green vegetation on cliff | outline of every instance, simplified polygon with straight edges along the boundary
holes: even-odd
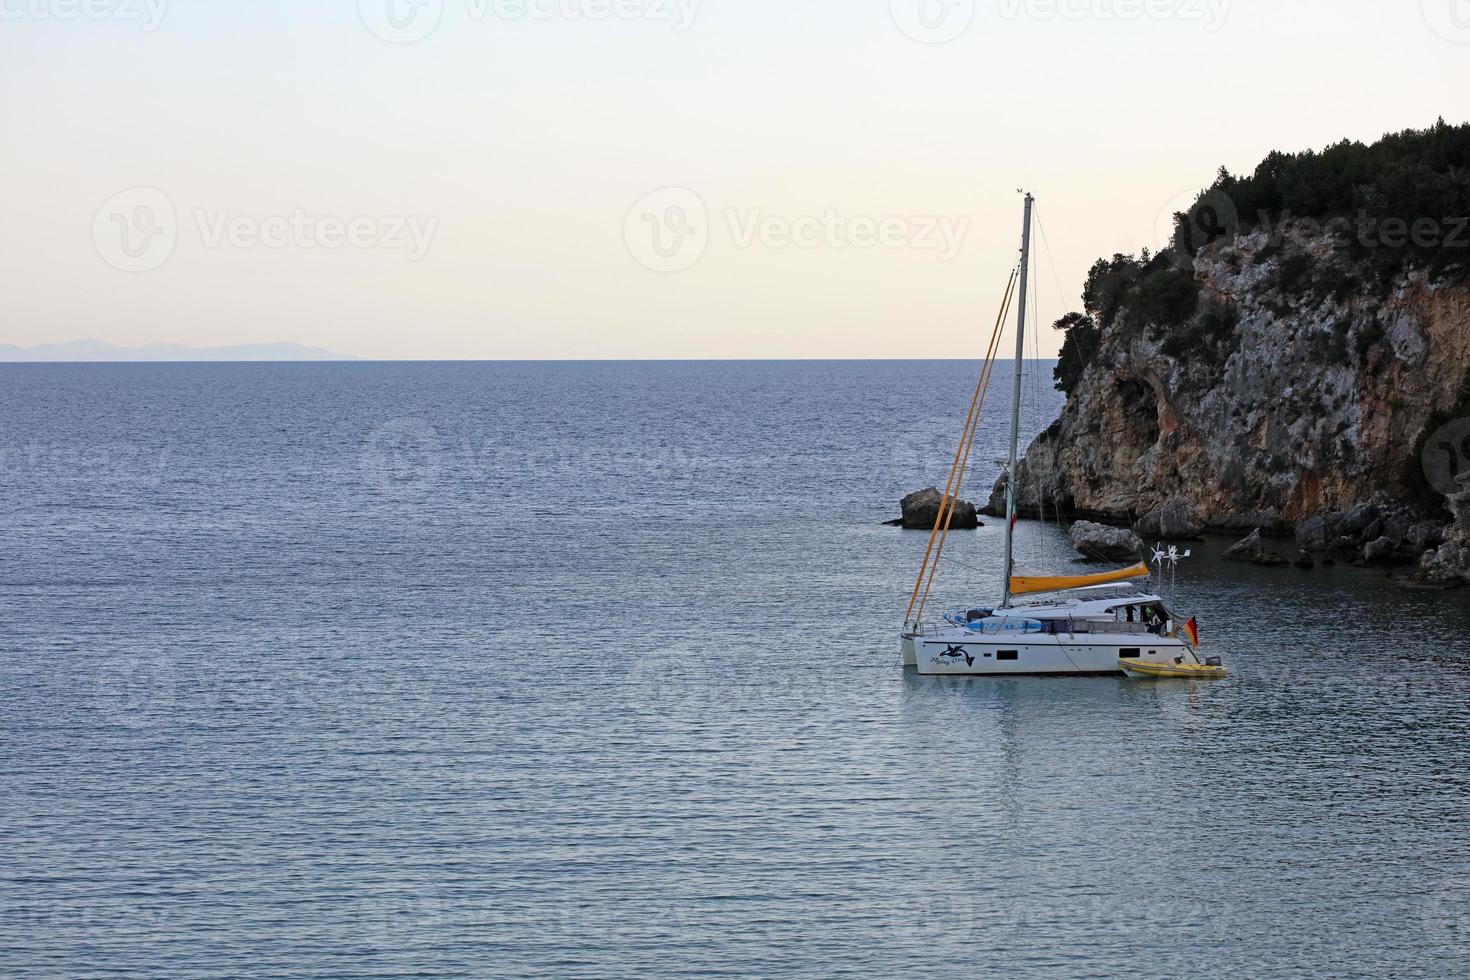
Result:
[[[1174,248],[1192,258],[1205,246],[1225,236],[1307,222],[1316,223],[1356,259],[1371,267],[1381,280],[1408,265],[1423,266],[1436,276],[1457,266],[1463,270],[1470,249],[1470,125],[1449,126],[1441,119],[1431,128],[1390,134],[1371,145],[1345,140],[1321,150],[1296,153],[1271,152],[1250,176],[1235,176],[1222,167],[1215,183],[1201,194],[1189,212],[1177,215]]]
[[[1278,296],[1267,304],[1278,316],[1292,317],[1294,307],[1379,293],[1406,269],[1424,269],[1432,279],[1461,278],[1470,273],[1470,124],[1451,126],[1441,120],[1431,127],[1388,135],[1371,145],[1346,140],[1320,151],[1273,152],[1248,176],[1234,176],[1222,167],[1214,185],[1201,193],[1189,212],[1177,214],[1173,245],[1159,254],[1123,255],[1098,260],[1090,271],[1083,295],[1084,313],[1071,313],[1054,324],[1066,334],[1056,375],[1057,387],[1071,395],[1111,332],[1120,324],[1161,342],[1164,354],[1218,367],[1234,352],[1240,312],[1227,299],[1201,296],[1193,262],[1206,245],[1265,230],[1266,242],[1249,262],[1274,264],[1270,274]],[[1322,339],[1322,358],[1335,364],[1365,363],[1370,348],[1382,338],[1382,328],[1375,325],[1348,336],[1345,324],[1337,336]],[[1293,235],[1330,242],[1333,257],[1291,250]]]

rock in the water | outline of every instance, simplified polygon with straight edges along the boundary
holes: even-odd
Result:
[[[1421,553],[1427,550],[1435,549],[1444,542],[1444,526],[1432,522],[1421,522],[1415,524],[1411,527],[1406,539],[1407,545]]]
[[[1340,533],[1349,536],[1357,536],[1361,535],[1380,518],[1380,509],[1377,504],[1370,502],[1358,505],[1343,515],[1340,524]]]
[[[1249,562],[1256,562],[1265,557],[1265,552],[1260,529],[1256,529],[1246,538],[1234,545],[1224,553],[1224,557],[1229,560]]]
[[[1378,537],[1365,546],[1362,557],[1364,562],[1371,565],[1376,564],[1388,564],[1393,563],[1397,549],[1396,541],[1388,537]]]
[[[1086,556],[1112,561],[1125,561],[1140,558],[1144,552],[1144,543],[1136,534],[1126,529],[1108,526],[1086,521],[1079,521],[1072,526],[1070,536],[1072,546]]]
[[[937,488],[931,487],[908,495],[901,500],[902,517],[898,523],[902,527],[910,529],[931,530],[935,529],[944,495]],[[952,530],[971,530],[981,527],[976,506],[971,502],[959,500],[954,503],[954,513],[949,525]]]
[[[1411,581],[1420,587],[1437,588],[1452,588],[1470,584],[1470,478],[1464,478],[1458,491],[1447,496],[1447,504],[1457,521],[1444,531],[1444,540],[1436,549],[1425,552]]]
[[[1265,553],[1253,560],[1253,564],[1264,567],[1271,567],[1275,568],[1286,567],[1292,564],[1287,558],[1278,554],[1270,553]]]
[[[1186,501],[1176,498],[1141,518],[1134,529],[1145,538],[1180,540],[1197,538],[1204,529],[1193,509]]]
[[[1296,537],[1299,547],[1306,552],[1327,552],[1341,535],[1339,529],[1340,515],[1332,514],[1324,514],[1309,519],[1300,523],[1296,529]]]
[[[1294,565],[1299,569],[1304,570],[1314,570],[1316,566],[1315,560],[1307,551],[1301,550]]]

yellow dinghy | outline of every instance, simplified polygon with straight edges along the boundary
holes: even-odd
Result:
[[[1119,667],[1130,677],[1144,679],[1182,678],[1191,679],[1225,679],[1229,674],[1224,666],[1196,663],[1154,663],[1131,659],[1119,661]]]

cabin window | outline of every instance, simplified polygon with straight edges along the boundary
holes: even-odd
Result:
[[[1119,653],[1120,659],[1141,659],[1141,649],[1135,648],[1122,648]]]
[[[1019,661],[1019,651],[1007,651],[1003,650],[997,652],[996,657],[997,661]]]

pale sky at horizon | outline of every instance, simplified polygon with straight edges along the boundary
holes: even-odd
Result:
[[[1084,272],[1098,256],[1158,245],[1166,219],[1224,166],[1247,172],[1271,149],[1296,150],[1470,117],[1470,0],[978,0],[914,0],[589,0],[337,0],[227,4],[189,0],[0,0],[1,174],[0,259],[6,271],[0,342],[28,345],[95,337],[118,344],[238,345],[288,340],[358,356],[388,358],[873,357],[978,355],[1019,242],[1021,185],[1036,192],[1049,251],[1037,241],[1038,353],[1054,352],[1058,338],[1044,326],[1077,304]],[[1118,4],[1167,16],[1122,17]]]

